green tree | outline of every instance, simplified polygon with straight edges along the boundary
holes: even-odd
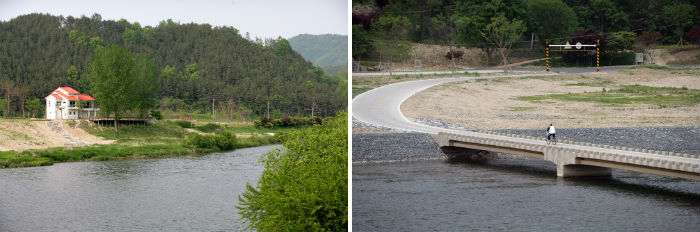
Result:
[[[684,41],[683,40],[684,30],[685,26],[693,24],[693,19],[699,14],[696,8],[689,4],[677,3],[678,4],[668,5],[663,7],[663,18],[668,22],[676,25],[677,29],[676,33],[678,37],[678,44],[683,45]]]
[[[519,39],[526,28],[525,24],[520,20],[509,20],[503,15],[491,19],[492,23],[486,25],[486,29],[482,34],[483,38],[496,45],[502,58],[504,66],[504,71],[507,71],[508,67],[508,63],[507,59],[509,55],[512,44]]]
[[[619,31],[629,30],[629,16],[624,12],[622,8],[613,1],[605,0],[591,0],[590,3],[591,17],[592,25],[594,26],[602,32]]]
[[[371,43],[370,43],[368,35],[361,24],[352,25],[352,57],[357,60],[358,63],[361,62],[361,58],[368,56],[373,49],[374,49]],[[359,68],[359,64],[357,67]],[[360,70],[355,70],[358,71]]]
[[[634,32],[616,32],[611,34],[607,41],[606,46],[606,50],[614,52],[620,52],[624,50],[631,49],[633,48],[636,35]]]
[[[157,91],[149,86],[155,85],[153,76],[156,76],[157,72],[154,65],[144,57],[138,56],[135,57],[129,50],[125,49],[118,45],[114,45],[97,50],[91,62],[90,71],[90,78],[92,85],[92,92],[96,99],[100,103],[101,112],[107,115],[114,115],[115,123],[115,130],[118,130],[118,120],[122,118],[127,111],[134,109],[142,110],[144,106],[148,105],[149,98],[153,93],[146,91]]]
[[[323,124],[305,128],[283,135],[283,144],[285,148],[268,153],[261,158],[266,167],[256,186],[246,185],[247,190],[239,198],[239,212],[248,224],[248,229],[254,229],[258,231],[346,231],[348,224],[348,185],[347,171],[348,151],[347,141],[348,131],[347,123],[348,117],[347,113],[341,112],[334,118],[325,120]]]
[[[191,80],[195,80],[195,81],[199,79],[199,69],[197,63],[193,63],[186,66],[186,76]]]
[[[403,46],[400,41],[405,38],[406,34],[406,30],[409,25],[410,21],[406,17],[402,16],[382,16],[373,24],[374,30],[381,34],[382,34],[383,38],[391,40],[390,42],[386,41],[380,44],[384,47],[388,48],[389,52],[389,58],[388,56],[389,63],[393,63],[394,55],[398,53]],[[392,69],[391,65],[387,65],[391,76],[393,76]]]
[[[490,23],[492,18],[503,15],[508,18],[521,18],[524,14],[524,9],[526,9],[521,2],[507,3],[501,0],[492,0],[490,1],[471,1],[457,2],[455,14],[457,18],[455,19],[457,30],[457,42],[468,46],[480,48],[486,55],[486,65],[490,65],[491,61],[491,56],[496,49],[495,45],[484,40],[482,33],[486,30],[486,26]]]
[[[279,37],[276,42],[274,48],[274,54],[278,56],[278,57],[283,56],[290,53],[292,50],[291,46],[287,40],[283,38]]]
[[[135,73],[136,77],[135,84],[133,91],[133,98],[134,110],[138,110],[139,116],[144,117],[148,115],[149,110],[155,108],[157,101],[157,95],[160,89],[160,86],[158,80],[158,74],[156,64],[146,56],[142,55],[137,55],[135,58]]]
[[[575,12],[561,0],[530,0],[527,4],[529,23],[531,30],[537,34],[541,41],[550,40],[557,38],[565,38],[577,31],[578,24]]]

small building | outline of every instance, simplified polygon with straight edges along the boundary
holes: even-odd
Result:
[[[70,87],[59,87],[46,97],[45,96],[46,104],[46,119],[72,119],[95,118],[99,109],[96,104],[94,98],[89,95],[84,95]]]

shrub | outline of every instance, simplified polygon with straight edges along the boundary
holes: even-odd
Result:
[[[211,123],[207,123],[207,124],[200,126],[196,126],[195,129],[196,129],[203,132],[213,132],[218,130],[221,129],[221,126],[218,124]]]
[[[174,122],[176,123],[176,124],[183,128],[193,128],[193,123],[189,121],[185,120],[179,120]]]
[[[231,150],[236,148],[237,146],[237,142],[235,134],[231,131],[219,131],[215,133],[215,138],[216,144],[220,150]]]
[[[210,149],[214,149],[218,148],[216,141],[214,137],[215,136],[210,136],[200,135],[195,133],[191,133],[185,140],[184,139],[183,146],[195,149],[198,148]]]
[[[160,111],[151,111],[150,116],[156,120],[161,120],[163,117]]]
[[[249,229],[254,229],[258,231],[346,231],[348,224],[348,203],[347,199],[348,169],[348,140],[347,113],[339,113],[336,117],[327,120],[325,124],[311,127],[307,127],[287,133],[283,137],[285,149],[276,150],[265,155],[261,158],[265,163],[266,168],[255,186],[248,184],[247,189],[239,198],[239,212],[247,222]]]

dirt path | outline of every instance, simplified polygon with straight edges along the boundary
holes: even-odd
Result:
[[[442,85],[428,89],[415,95],[402,104],[401,109],[408,118],[422,118],[437,119],[468,128],[477,129],[517,129],[544,128],[551,122],[560,127],[572,128],[577,127],[595,128],[610,127],[655,126],[700,126],[700,106],[665,107],[643,104],[632,104],[610,105],[588,102],[579,102],[548,99],[540,102],[516,100],[521,96],[593,92],[600,92],[603,88],[612,89],[624,85],[636,84],[659,87],[664,86],[700,90],[700,70],[696,68],[681,70],[660,70],[641,68],[607,73],[596,73],[513,79],[480,80]]]
[[[105,140],[99,137],[91,135],[81,129],[72,128],[66,124],[67,121],[26,120],[13,119],[4,120],[0,120],[0,151],[14,150],[19,151],[30,149],[42,149],[54,147],[94,144],[101,144],[110,143],[114,141]],[[62,130],[64,133],[59,132]]]

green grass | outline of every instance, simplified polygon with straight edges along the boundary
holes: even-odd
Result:
[[[669,107],[688,106],[692,106],[700,103],[700,91],[686,88],[656,87],[637,85],[625,85],[620,88],[603,92],[572,93],[562,94],[527,96],[518,97],[517,99],[525,101],[538,102],[548,99],[583,102],[592,102],[601,103],[609,105],[630,104],[648,104],[655,105],[661,108]]]
[[[19,152],[13,151],[0,151],[0,168],[8,168],[42,166],[49,165],[59,162],[86,161],[100,161],[126,159],[158,158],[191,155],[203,155],[209,153],[223,151],[218,148],[208,149],[186,147],[183,143],[189,133],[172,121],[153,121],[149,126],[121,125],[118,132],[110,126],[101,127],[84,121],[80,126],[89,133],[110,140],[116,140],[116,143],[99,145],[28,150]],[[234,148],[241,148],[259,146],[278,142],[277,136],[264,135],[264,133],[283,133],[294,129],[290,128],[271,129],[265,128],[257,128],[252,125],[223,126],[204,124],[194,128],[199,130],[226,131],[237,133],[249,133],[255,136],[243,138],[236,138]]]
[[[129,159],[136,159],[159,158],[192,155],[203,155],[208,153],[222,151],[218,149],[193,149],[185,147],[179,140],[169,144],[151,144],[135,146],[130,146],[118,143],[116,144],[98,145],[67,148],[62,147],[39,150],[29,150],[20,152],[10,151],[0,151],[0,168],[10,168],[25,167],[44,166],[59,162],[86,161],[99,161]],[[244,148],[276,143],[277,139],[272,136],[254,136],[256,137],[238,138],[236,142],[236,148]]]

